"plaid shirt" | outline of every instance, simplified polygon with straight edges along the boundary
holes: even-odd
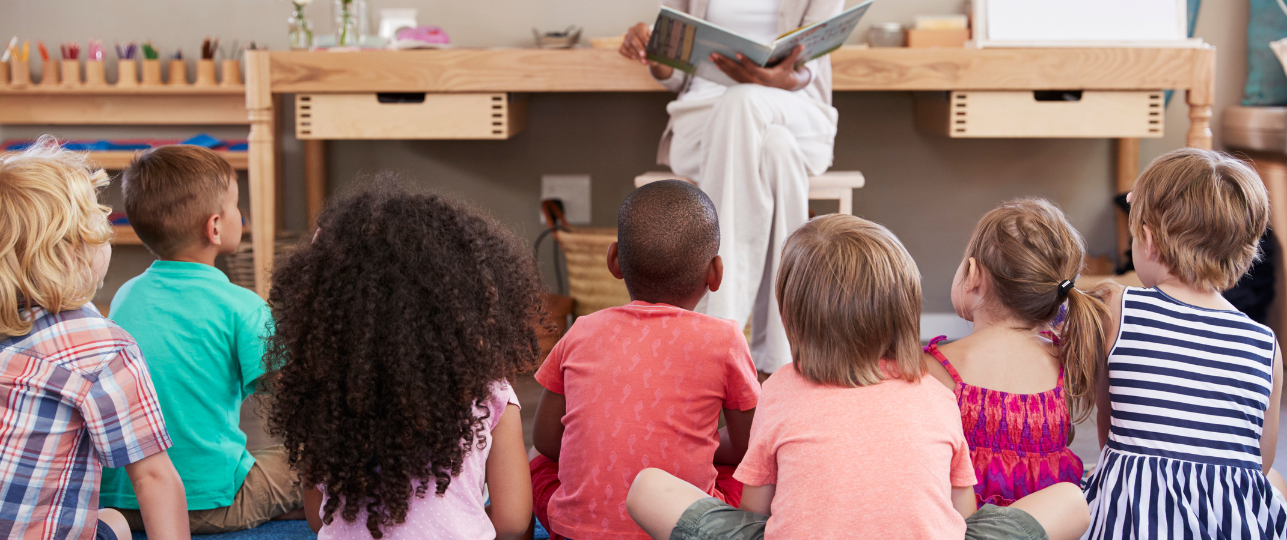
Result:
[[[0,537],[33,540],[73,538],[92,540],[96,531],[101,467],[121,467],[162,451],[171,445],[146,364],[132,336],[99,314],[91,305],[51,315],[36,309],[33,332],[21,337],[0,336],[0,398],[5,402],[0,414]]]

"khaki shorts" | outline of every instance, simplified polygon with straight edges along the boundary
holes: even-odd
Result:
[[[287,455],[282,445],[250,452],[256,460],[230,506],[204,510],[188,511],[191,534],[213,534],[250,529],[303,506],[302,493],[297,476],[290,470]],[[145,529],[139,510],[120,509],[133,531],[141,532]]]
[[[714,498],[708,497],[693,503],[681,516],[670,536],[670,540],[763,540],[768,516],[735,508]],[[987,504],[966,520],[966,540],[1049,540],[1040,524],[1027,513],[1017,509],[1000,507]]]

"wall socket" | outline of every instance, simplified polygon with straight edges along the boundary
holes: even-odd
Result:
[[[550,174],[541,175],[541,200],[558,199],[562,201],[565,216],[570,224],[584,225],[591,223],[591,176],[587,174],[572,175]]]

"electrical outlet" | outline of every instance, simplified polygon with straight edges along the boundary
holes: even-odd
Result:
[[[565,216],[570,224],[589,224],[591,220],[591,176],[587,174],[579,175],[565,175],[547,174],[541,176],[541,200],[557,199],[562,201]]]

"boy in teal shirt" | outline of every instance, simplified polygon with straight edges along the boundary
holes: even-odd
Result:
[[[184,484],[192,534],[208,534],[246,529],[283,516],[302,508],[302,495],[281,446],[248,453],[245,434],[239,429],[240,405],[254,391],[263,373],[264,338],[271,332],[271,314],[265,302],[252,291],[233,284],[213,264],[217,255],[235,252],[242,234],[235,170],[214,152],[195,146],[164,146],[142,153],[123,173],[122,186],[127,216],[145,246],[159,258],[150,268],[118,289],[108,315],[135,338],[148,363],[173,444],[169,454]],[[135,530],[142,528],[135,496],[127,476],[109,468],[103,472],[101,505],[120,509]]]

